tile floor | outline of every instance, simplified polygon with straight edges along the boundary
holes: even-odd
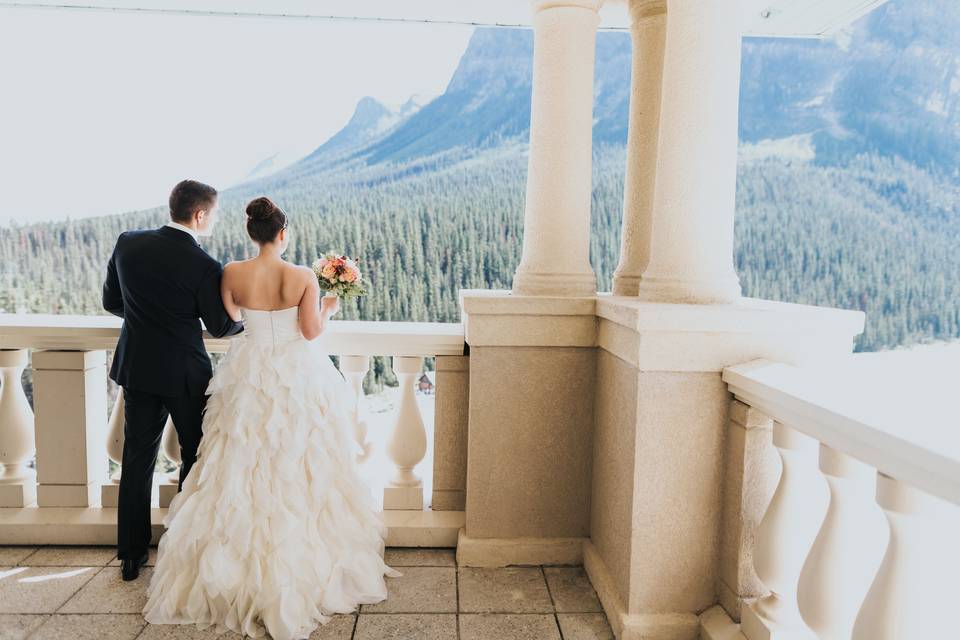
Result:
[[[363,605],[358,614],[339,615],[315,631],[309,640],[613,640],[613,636],[596,595],[581,567],[514,567],[493,569],[458,567],[452,549],[386,549],[386,562],[405,574],[401,577],[388,579],[389,599],[375,605]],[[0,547],[0,640],[241,640],[238,634],[201,631],[191,626],[146,625],[140,614],[156,551],[136,582],[122,583],[113,549],[104,547]]]

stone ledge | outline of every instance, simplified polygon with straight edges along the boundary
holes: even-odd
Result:
[[[578,565],[583,563],[583,547],[588,538],[577,537],[567,538],[536,538],[530,537],[508,538],[477,538],[468,536],[464,529],[460,529],[457,543],[457,564],[461,566],[482,567],[503,567],[511,565]]]
[[[755,298],[744,297],[731,304],[686,304],[647,302],[634,297],[618,296],[602,293],[596,297],[597,316],[638,331],[655,331],[688,332],[717,331],[725,333],[746,333],[761,332],[792,333],[823,330],[848,333],[852,336],[862,332],[865,319],[864,312],[827,307],[781,302]]]
[[[862,312],[745,298],[733,304],[709,305],[673,304],[644,302],[633,298],[599,295],[597,301],[598,326],[597,345],[640,370],[655,371],[720,371],[728,366],[759,358],[798,364],[821,362],[847,356],[852,352],[853,338],[863,330],[864,316]]]
[[[464,323],[465,340],[471,347],[486,346],[507,346],[594,347],[596,343],[596,297],[561,297],[516,295],[509,291],[460,290],[460,302]]]
[[[759,358],[798,364],[821,362],[850,354],[855,336],[862,332],[865,317],[862,312],[749,298],[743,298],[732,304],[681,304],[646,302],[635,297],[615,296],[603,293],[588,297],[522,296],[509,291],[461,290],[460,297],[466,342],[471,346],[536,347],[600,347],[641,370],[684,371],[719,371],[728,366]]]

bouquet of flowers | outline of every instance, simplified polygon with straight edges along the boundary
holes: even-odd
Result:
[[[339,255],[333,252],[327,252],[313,264],[313,270],[316,275],[321,290],[328,295],[334,295],[341,298],[359,297],[367,293],[360,270],[357,266],[358,259],[343,255]]]

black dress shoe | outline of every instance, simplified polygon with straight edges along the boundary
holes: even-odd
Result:
[[[139,575],[140,568],[145,565],[148,559],[148,553],[144,552],[142,556],[136,559],[125,559],[121,561],[121,573],[123,581],[131,581],[136,579]]]

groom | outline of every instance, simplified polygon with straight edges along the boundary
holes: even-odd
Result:
[[[124,319],[109,376],[123,388],[125,416],[124,441],[118,511],[118,552],[123,580],[134,580],[147,560],[147,551],[151,536],[150,505],[153,473],[167,415],[173,419],[181,450],[180,487],[195,461],[201,437],[202,414],[207,400],[205,392],[213,371],[203,343],[200,319],[210,334],[218,339],[244,330],[242,324],[231,320],[223,306],[220,289],[223,266],[200,247],[197,237],[210,235],[217,218],[217,192],[213,187],[189,179],[176,184],[169,199],[171,221],[158,229],[121,232],[108,265],[103,291],[103,309]]]

